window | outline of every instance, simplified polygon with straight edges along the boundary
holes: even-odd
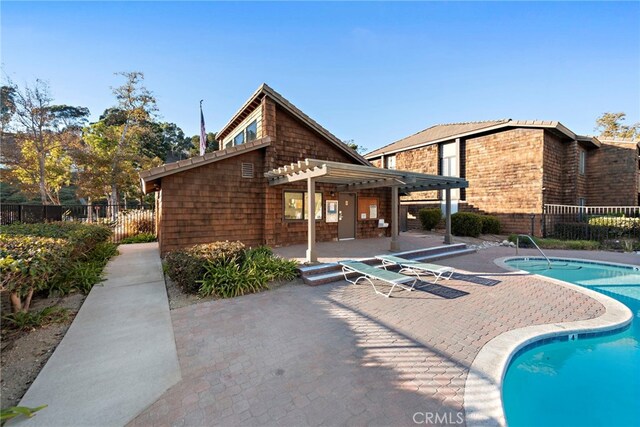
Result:
[[[308,192],[284,192],[285,213],[284,217],[288,220],[300,220],[309,218],[308,217],[307,196]],[[315,195],[315,219],[318,220],[322,219],[322,206],[323,208],[322,193],[317,192]]]
[[[442,144],[440,148],[440,171],[442,176],[459,177],[459,168],[458,143],[456,142],[450,143]],[[460,189],[451,189],[451,196],[452,200],[459,200],[460,196]],[[443,189],[441,197],[444,201],[445,198],[445,192]]]
[[[386,156],[385,162],[386,160],[386,168],[389,169],[396,169],[396,155],[391,155],[387,157]]]
[[[585,175],[586,165],[586,151],[584,150],[580,150],[579,153],[579,174],[581,175]]]
[[[250,142],[256,139],[257,137],[257,122],[255,119],[252,123],[247,126],[245,130],[246,134],[246,142]]]
[[[248,125],[232,139],[232,144],[230,141],[230,146],[236,146],[242,144],[246,142],[250,142],[257,139],[257,120],[255,120]]]
[[[244,132],[242,132],[240,133],[234,137],[233,141],[233,145],[236,146],[244,143]]]

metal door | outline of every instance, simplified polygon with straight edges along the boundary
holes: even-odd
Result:
[[[355,194],[349,193],[339,193],[338,232],[338,240],[355,239],[355,228],[356,198]]]

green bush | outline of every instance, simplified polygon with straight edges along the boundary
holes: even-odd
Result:
[[[482,226],[482,234],[499,234],[501,230],[501,223],[496,217],[487,215],[481,216]]]
[[[601,244],[597,241],[585,240],[564,240],[548,238],[543,238],[533,237],[535,243],[542,249],[556,249],[579,250],[597,250],[601,248]],[[519,246],[522,248],[528,248],[533,246],[528,239],[520,239]],[[508,239],[510,241],[515,243],[517,239],[517,234],[511,234]]]
[[[263,246],[246,250],[242,242],[216,242],[211,244],[199,245],[167,254],[165,261],[166,271],[174,282],[180,286],[185,292],[206,296],[213,295],[223,298],[227,298],[260,291],[267,288],[270,281],[277,280],[292,280],[296,275],[297,262],[283,259],[274,255],[270,248]]]
[[[425,208],[418,210],[418,217],[420,221],[421,225],[424,230],[431,230],[435,228],[442,219],[442,214],[440,208],[433,208],[431,209]]]
[[[68,268],[61,274],[54,277],[49,287],[49,296],[63,296],[77,290],[87,295],[93,286],[102,281],[102,273],[106,264],[110,258],[117,254],[117,245],[109,242],[104,242],[97,245],[95,249],[86,256],[70,264]]]
[[[89,224],[74,222],[52,222],[48,223],[41,223],[27,224],[17,223],[9,225],[0,226],[0,234],[19,236],[27,236],[53,238],[60,238],[68,240],[73,245],[73,250],[71,256],[75,258],[90,252],[98,243],[106,241],[110,238],[112,233],[111,228],[105,225],[97,224]]]
[[[465,212],[457,212],[451,216],[451,229],[453,234],[459,236],[464,236],[477,237],[482,233],[483,225],[481,216],[477,214]]]
[[[621,216],[621,217],[604,216],[602,217],[591,217],[588,221],[589,225],[612,227],[619,228],[625,230],[631,230],[635,228],[640,228],[640,218],[628,217]]]
[[[14,224],[0,227],[0,288],[10,293],[13,312],[27,312],[34,292],[44,290],[50,290],[54,287],[56,278],[63,277],[78,261],[87,260],[100,244],[109,239],[111,231],[108,227],[101,225],[66,222],[56,222],[41,224]]]
[[[63,272],[73,250],[73,246],[68,240],[57,238],[26,236],[16,236],[0,234],[0,289],[9,291],[13,312],[28,311],[34,292],[45,289],[50,279]]]
[[[215,295],[222,298],[230,298],[260,291],[268,288],[268,283],[274,280],[290,280],[296,277],[297,262],[283,259],[272,254],[271,250],[265,246],[245,251],[242,257],[222,258],[212,262],[208,262],[205,267],[206,271],[202,279],[197,282],[201,285],[197,293],[201,296]]]
[[[219,260],[226,260],[240,257],[245,247],[241,242],[234,242],[224,241],[197,245],[184,249],[171,252],[165,256],[167,272],[170,278],[187,293],[197,293],[200,286],[197,281],[202,279],[206,271],[207,262],[215,262]]]
[[[151,233],[141,233],[133,236],[127,237],[119,241],[120,244],[127,244],[142,243],[153,242],[157,240],[155,234]]]

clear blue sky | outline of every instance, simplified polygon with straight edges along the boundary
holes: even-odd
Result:
[[[93,119],[114,103],[109,87],[120,84],[114,71],[137,70],[145,72],[147,87],[155,93],[163,120],[177,123],[189,136],[199,132],[198,101],[203,98],[208,131],[217,131],[263,81],[271,86],[336,135],[373,149],[435,124],[501,118],[558,120],[577,133],[592,134],[596,117],[606,111],[625,111],[629,122],[640,121],[640,3],[379,3],[331,3],[95,2],[1,2],[1,57],[4,71],[19,85],[40,78],[49,81],[56,102],[90,107]]]

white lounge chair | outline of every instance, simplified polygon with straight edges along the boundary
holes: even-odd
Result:
[[[435,264],[425,263],[413,260],[409,260],[399,257],[391,255],[382,255],[374,257],[382,262],[382,265],[386,270],[388,266],[396,265],[400,267],[399,273],[403,273],[416,275],[418,279],[422,280],[421,273],[427,273],[435,276],[434,284],[441,278],[448,280],[452,277],[454,270],[453,268]]]
[[[373,287],[375,292],[386,297],[389,297],[394,288],[398,286],[406,290],[412,291],[418,279],[383,269],[373,267],[364,263],[356,261],[342,261],[338,263],[341,265],[345,280],[353,284],[357,284],[361,280],[367,280]],[[388,293],[380,292],[376,287],[374,281],[380,281],[392,286]],[[354,272],[360,275],[354,280],[350,280],[347,275]],[[410,287],[404,285],[410,282],[412,282]]]

